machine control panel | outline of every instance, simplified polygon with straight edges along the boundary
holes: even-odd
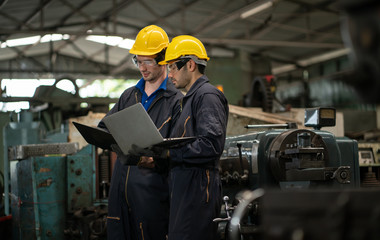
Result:
[[[333,108],[325,108],[320,107],[316,108],[311,108],[305,109],[305,124],[303,124],[307,127],[312,127],[316,129],[321,129],[321,127],[334,126],[335,126],[336,122],[336,110]]]

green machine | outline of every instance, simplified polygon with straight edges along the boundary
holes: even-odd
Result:
[[[59,142],[52,142],[43,125],[37,121],[33,121],[32,112],[21,112],[17,121],[10,122],[3,130],[4,150],[5,199],[4,203],[5,215],[12,215],[12,239],[102,239],[105,233],[106,198],[100,200],[97,196],[97,168],[95,149],[91,144],[79,150],[77,143]],[[54,141],[62,137],[53,136]],[[64,131],[62,135],[68,135]]]
[[[254,132],[238,136],[227,137],[223,154],[220,161],[221,169],[220,169],[225,205],[225,211],[221,213],[225,218],[216,219],[219,225],[221,239],[297,239],[297,237],[285,238],[285,233],[279,231],[276,237],[262,238],[268,232],[263,223],[264,219],[274,212],[281,220],[274,226],[279,228],[294,223],[292,217],[298,214],[304,205],[306,210],[319,203],[317,198],[310,204],[304,202],[304,198],[298,196],[293,199],[273,199],[269,192],[290,193],[311,193],[318,190],[343,192],[360,189],[360,176],[358,156],[358,141],[342,137],[337,137],[321,128],[328,126],[334,126],[336,121],[336,111],[332,108],[314,108],[305,110],[305,126],[314,129],[298,129],[295,124],[274,124],[267,127],[280,128]],[[277,204],[284,203],[283,208],[269,212],[266,204],[273,203]],[[312,213],[303,217],[299,223],[306,223],[316,215]],[[247,128],[262,128],[264,125],[248,125]],[[270,196],[263,202],[258,201],[265,194]],[[292,211],[287,210],[291,208],[286,206],[285,202],[293,205]],[[298,239],[314,239],[306,236]],[[324,222],[335,223],[329,219]],[[303,232],[309,230],[300,228]],[[324,192],[319,195],[326,196]],[[233,202],[229,203],[230,198]]]

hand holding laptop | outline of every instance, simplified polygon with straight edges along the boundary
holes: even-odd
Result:
[[[117,144],[112,144],[111,147],[112,151],[114,151],[117,155],[121,163],[125,165],[137,165],[140,160],[140,156],[130,155],[125,155]]]
[[[168,157],[168,149],[167,149],[160,147],[154,146],[147,148],[141,148],[134,144],[132,144],[132,146],[128,153],[131,155],[140,156],[147,156],[151,157],[164,159]]]
[[[158,147],[167,149],[191,142],[195,140],[195,137],[188,137],[164,139],[144,108],[140,102],[131,106],[104,118],[103,120],[112,135],[124,154],[128,154],[131,149],[133,153],[132,145],[135,145],[143,149],[153,149],[153,147]]]
[[[111,147],[114,152],[118,155],[118,157],[122,164],[127,165],[135,165],[148,168],[154,168],[156,164],[155,160],[159,159],[163,159],[167,157],[167,152],[168,150],[162,148],[156,147],[152,147],[151,149],[145,148],[141,148],[136,145],[132,144],[132,149],[130,150],[128,155],[125,155],[117,144],[112,144]]]

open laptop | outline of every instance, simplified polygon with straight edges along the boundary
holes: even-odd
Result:
[[[195,140],[195,137],[174,138],[164,139],[141,103],[136,104],[131,106],[104,118],[103,120],[115,140],[125,155],[127,154],[132,147],[132,143],[141,148],[145,148],[153,146],[158,146],[168,148],[181,145]]]
[[[104,129],[90,126],[73,121],[74,126],[76,127],[82,136],[88,143],[96,146],[103,149],[110,149],[111,151],[111,144],[115,144],[116,142],[112,135]]]

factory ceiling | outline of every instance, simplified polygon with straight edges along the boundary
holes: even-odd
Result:
[[[0,39],[1,43],[0,54],[0,78],[33,77],[37,78],[48,77],[66,77],[90,79],[110,77],[130,78],[139,76],[137,69],[133,66],[130,55],[124,45],[107,45],[89,40],[97,36],[109,36],[118,37],[119,43],[125,38],[134,39],[139,30],[145,26],[155,24],[165,29],[170,38],[182,34],[196,35],[205,45],[211,57],[232,57],[243,51],[255,56],[264,56],[269,59],[273,73],[280,73],[330,58],[345,55],[349,52],[344,45],[341,34],[341,14],[338,8],[338,2],[327,0],[261,0],[257,1],[245,0],[94,0],[0,0]],[[33,39],[38,38],[31,44],[17,46],[12,40],[23,38]]]

